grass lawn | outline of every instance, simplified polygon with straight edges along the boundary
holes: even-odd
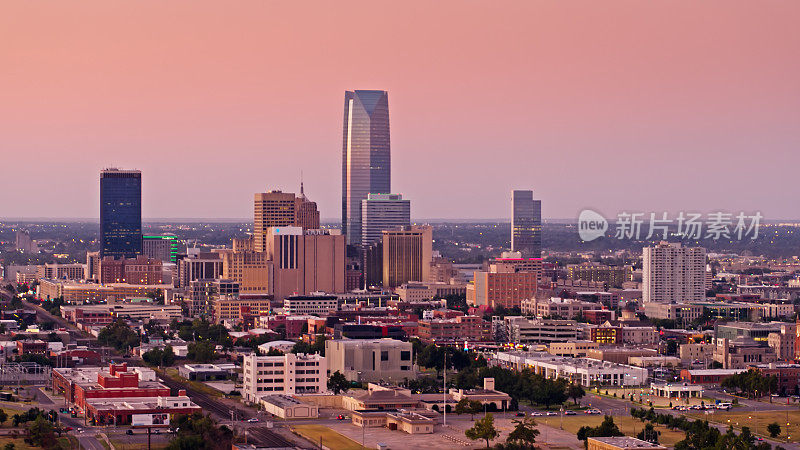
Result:
[[[329,448],[340,450],[360,450],[363,448],[361,445],[345,436],[338,433],[322,425],[298,425],[293,427],[292,430],[304,437],[313,443],[320,444],[320,438],[322,438],[322,445],[326,446]]]
[[[224,395],[222,392],[215,389],[203,383],[195,381],[191,381],[187,380],[179,375],[177,369],[173,368],[167,368],[165,372],[167,376],[178,382],[185,383],[192,387],[194,389],[202,393],[216,397],[221,397]]]
[[[114,447],[119,450],[140,450],[148,446],[145,444],[127,443],[113,439],[109,439]],[[162,443],[153,443],[150,448],[157,450],[162,450],[166,448],[168,444]],[[108,446],[103,439],[99,439],[102,444],[106,447]]]
[[[568,432],[576,434],[579,428],[583,426],[597,427],[604,419],[604,415],[578,415],[576,416],[564,416],[563,421],[563,429]],[[629,416],[614,416],[614,422],[625,435],[635,437],[637,433],[643,429],[645,424],[640,421]],[[670,447],[679,441],[685,438],[685,434],[680,431],[673,431],[661,425],[655,425],[655,429],[661,432],[659,439],[660,444]],[[559,417],[552,416],[550,417],[535,417],[536,422],[558,428],[561,422]]]
[[[781,427],[781,434],[776,438],[779,440],[795,442],[800,442],[800,411],[772,411],[742,412],[732,411],[728,412],[718,411],[708,415],[694,413],[686,416],[696,419],[700,419],[707,420],[725,425],[731,425],[736,429],[741,429],[742,426],[748,426],[753,433],[763,436],[769,436],[765,426],[776,421]]]
[[[15,450],[41,449],[41,447],[27,445],[22,438],[0,437],[0,449],[10,443],[14,444]],[[62,449],[71,449],[78,448],[78,444],[77,439],[71,436],[65,436],[57,439]]]

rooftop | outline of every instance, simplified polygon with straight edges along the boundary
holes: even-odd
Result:
[[[631,437],[625,436],[619,436],[617,437],[594,437],[588,438],[607,444],[622,448],[635,448],[658,449],[667,449],[665,447]]]

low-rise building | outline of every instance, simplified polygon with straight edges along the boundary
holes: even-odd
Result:
[[[170,397],[170,389],[166,386],[155,380],[155,374],[151,369],[141,368],[128,368],[127,363],[122,364],[111,364],[107,369],[102,367],[56,368],[52,369],[52,376],[53,392],[65,396],[68,402],[85,411],[88,400],[95,399],[114,399],[152,397]]]
[[[749,366],[758,371],[765,376],[775,376],[777,380],[777,393],[785,395],[796,395],[800,394],[800,364],[772,363],[767,364],[759,364]]]
[[[714,350],[716,346],[711,343],[687,343],[679,345],[679,357],[684,364],[689,364],[697,362],[702,362],[706,364],[713,359]]]
[[[773,348],[769,347],[765,342],[761,343],[748,338],[738,338],[733,340],[726,338],[716,339],[716,345],[713,357],[715,361],[722,364],[722,368],[727,369],[741,369],[753,364],[765,364],[777,361],[777,356]]]
[[[413,349],[411,343],[390,339],[376,339],[372,340],[352,339],[339,339],[325,341],[326,360],[331,373],[338,371],[345,375],[349,381],[367,382],[390,381],[395,382],[416,378],[416,368],[413,362]]]
[[[259,402],[263,407],[265,411],[283,419],[300,419],[315,418],[319,417],[318,405],[304,403],[289,395],[274,394],[261,396]]]
[[[629,347],[608,346],[606,347],[600,347],[596,349],[587,350],[586,354],[587,358],[610,362],[620,364],[628,364],[631,357],[651,357],[658,356],[658,351],[654,349]]]
[[[683,327],[687,326],[702,315],[703,308],[701,305],[686,303],[668,303],[644,302],[644,311],[646,316],[652,319],[673,320],[678,324]]]
[[[599,348],[599,344],[597,342],[585,340],[577,340],[579,341],[563,342],[553,342],[548,345],[548,353],[557,356],[584,357],[587,355],[587,351]]]
[[[727,377],[746,371],[746,369],[685,369],[681,371],[681,380],[696,384],[718,384]]]
[[[337,295],[327,295],[323,293],[315,293],[308,295],[297,295],[289,296],[284,299],[284,312],[291,315],[306,314],[325,316],[339,309],[339,301]]]
[[[236,365],[232,364],[185,364],[178,368],[179,375],[188,380],[193,381],[224,380],[229,378],[236,373]]]
[[[547,299],[539,299],[535,298],[526,299],[521,301],[521,311],[523,315],[530,315],[540,317],[569,319],[583,315],[584,312],[589,310],[602,309],[602,304],[598,303],[581,301],[582,300],[559,298],[555,297]]]
[[[570,382],[586,386],[600,385],[605,386],[638,386],[648,383],[648,369],[585,358],[556,357],[547,353],[532,353],[498,352],[495,356],[495,360],[499,366],[520,370],[528,369],[547,378],[558,379],[566,379]]]
[[[667,447],[656,444],[631,437],[625,436],[621,436],[617,437],[591,437],[587,439],[587,450],[626,450],[630,449],[643,450],[667,450]]]
[[[554,342],[564,342],[572,340],[577,340],[577,322],[570,320],[540,319],[529,319],[519,316],[506,316],[504,320],[508,338],[510,342],[523,345],[532,344],[548,344]]]
[[[252,402],[258,402],[262,396],[276,394],[292,394],[321,393],[327,391],[327,363],[326,358],[316,354],[312,355],[288,353],[280,356],[263,356],[252,354],[243,357],[243,395],[246,400]]]
[[[459,316],[451,319],[436,319],[420,320],[418,323],[418,335],[421,341],[427,344],[433,343],[438,344],[456,344],[466,342],[492,342],[491,323],[478,316]]]
[[[163,395],[154,397],[108,398],[93,398],[86,401],[85,408],[85,415],[87,423],[94,425],[136,425],[135,420],[136,416],[150,415],[149,420],[145,420],[147,426],[169,426],[169,417],[178,414],[190,415],[196,413],[202,413],[202,408],[191,401],[184,391],[180,390],[178,396]]]

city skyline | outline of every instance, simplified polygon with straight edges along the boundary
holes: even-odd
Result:
[[[491,5],[446,3],[422,6],[324,5],[314,8],[244,2],[231,9],[200,1],[193,4],[191,20],[178,20],[186,9],[145,1],[135,7],[89,2],[79,5],[49,5],[47,10],[23,3],[7,5],[0,26],[9,45],[0,48],[0,57],[15,69],[0,74],[5,87],[0,116],[4,128],[3,161],[10,168],[0,190],[3,217],[98,218],[95,174],[105,166],[136,167],[144,172],[143,213],[144,218],[248,218],[252,193],[273,189],[296,192],[302,169],[306,190],[327,220],[340,216],[341,98],[343,90],[384,89],[391,92],[393,191],[414,200],[414,218],[507,219],[506,193],[515,186],[530,186],[542,200],[544,218],[574,218],[581,209],[590,208],[612,216],[620,210],[657,211],[697,210],[762,211],[766,219],[800,219],[800,209],[785,200],[798,192],[785,184],[799,160],[796,111],[800,108],[800,62],[788,56],[800,50],[794,26],[800,14],[800,5],[787,3],[767,9],[745,2],[676,2],[668,6],[641,2],[561,4],[513,1],[502,10]],[[214,179],[209,183],[190,183],[191,176]],[[342,47],[351,55],[369,55],[362,58],[341,58]],[[361,26],[341,29],[344,18]],[[26,201],[17,201],[17,192],[24,189]]]

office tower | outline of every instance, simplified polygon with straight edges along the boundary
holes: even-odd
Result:
[[[295,204],[296,202],[294,193],[284,193],[280,191],[270,191],[266,193],[256,193],[254,196],[254,249],[258,252],[263,252],[266,248],[266,235],[269,228],[274,227],[293,226],[295,219]]]
[[[239,290],[241,294],[257,294],[266,295],[271,293],[272,286],[270,284],[272,265],[266,252],[238,251],[229,251],[222,254],[223,265],[222,274],[222,278],[234,281],[239,284]]]
[[[266,249],[266,238],[267,230],[272,227],[296,226],[305,229],[319,229],[319,214],[316,204],[306,198],[301,185],[301,195],[296,197],[294,193],[284,193],[280,191],[272,191],[265,193],[256,193],[254,197],[254,240],[253,247],[255,251],[262,252]]]
[[[311,201],[305,196],[304,191],[303,184],[301,181],[300,195],[296,197],[295,206],[295,226],[298,226],[304,229],[320,229],[320,217],[316,202]]]
[[[390,136],[388,102],[388,92],[372,90],[345,91],[343,131],[342,170],[342,230],[348,244],[356,245],[361,243],[362,200],[366,199],[369,193],[390,193]]]
[[[369,193],[367,198],[362,201],[362,218],[361,222],[362,230],[361,237],[362,235],[361,244],[365,247],[379,241],[383,230],[392,230],[404,226],[410,226],[410,200],[404,200],[400,194],[383,194]]]
[[[102,170],[100,180],[100,195],[101,257],[110,256],[116,258],[124,257],[133,258],[142,253],[141,208],[141,172],[137,170],[125,170],[112,168]]]
[[[276,227],[269,229],[267,237],[267,250],[268,258],[271,262],[272,273],[270,277],[271,291],[275,300],[282,300],[291,295],[307,295],[313,292],[340,293],[345,291],[345,239],[339,230],[303,230],[299,227]]]
[[[99,250],[94,252],[87,252],[86,273],[86,279],[98,281],[100,276],[100,260],[101,260]]]
[[[221,277],[223,270],[223,261],[219,253],[202,253],[195,251],[190,251],[190,254],[178,261],[178,279],[177,286],[183,288],[189,287],[190,281],[216,279]]]
[[[511,250],[520,252],[526,257],[532,257],[537,258],[541,257],[541,200],[533,200],[533,191],[529,190],[514,190],[512,193],[512,218],[511,241]]]
[[[382,232],[382,256],[383,286],[389,288],[395,288],[410,281],[424,281],[428,279],[429,272],[432,259],[432,226],[409,226],[394,230]]]
[[[28,231],[24,230],[17,230],[15,235],[16,243],[16,249],[22,252],[32,252],[35,245],[32,240]]]
[[[176,263],[179,247],[179,241],[175,235],[166,234],[160,235],[143,236],[143,242],[142,251],[144,255],[150,258],[160,260],[166,262]]]
[[[662,242],[655,246],[643,248],[643,301],[648,302],[677,303],[696,301],[703,301],[705,297],[705,280],[706,252],[704,248],[696,247],[684,247],[679,243],[672,243]]]
[[[539,271],[522,269],[512,262],[498,261],[490,264],[487,270],[474,271],[474,283],[467,285],[467,303],[474,306],[488,306],[495,309],[501,306],[506,308],[521,307],[523,301],[535,296],[537,291],[537,282]]]

